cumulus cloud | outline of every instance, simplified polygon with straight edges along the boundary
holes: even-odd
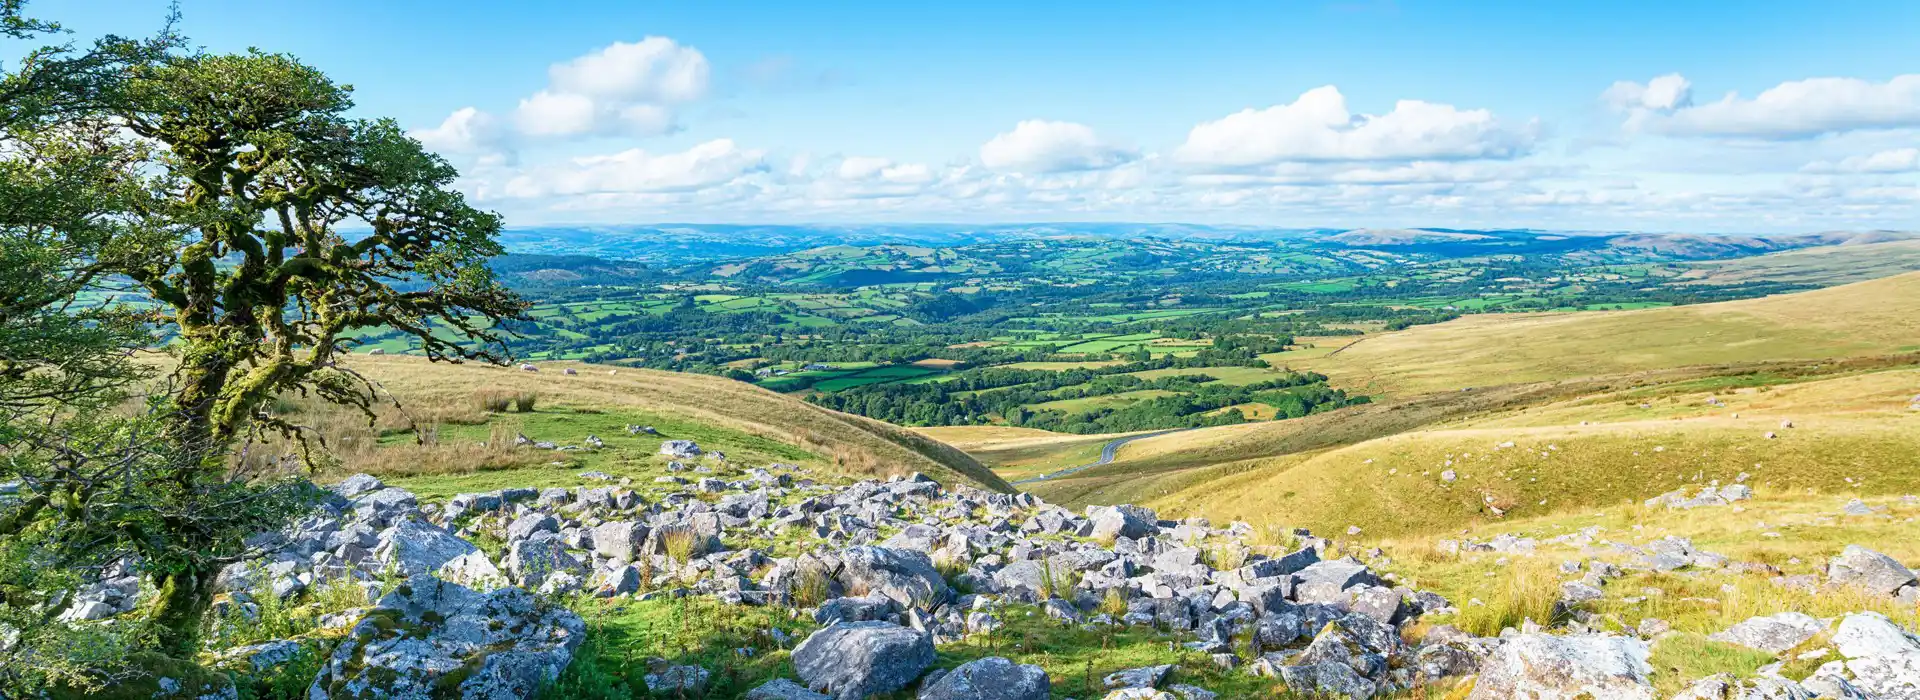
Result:
[[[1731,92],[1718,101],[1696,104],[1690,101],[1685,79],[1677,75],[1663,76],[1644,86],[1629,82],[1617,83],[1602,96],[1610,103],[1629,112],[1627,128],[1677,136],[1700,136],[1766,139],[1794,139],[1860,130],[1920,127],[1920,74],[1909,74],[1878,83],[1854,78],[1826,77],[1784,82],[1747,99]]]
[[[730,139],[718,139],[697,145],[685,151],[659,154],[636,148],[610,154],[575,158],[561,165],[538,168],[512,178],[498,191],[501,197],[515,198],[632,193],[666,193],[695,191],[727,184],[745,176],[766,170],[765,151],[742,148]]]
[[[1018,123],[1013,130],[996,135],[980,148],[981,163],[993,170],[1035,173],[1057,173],[1109,168],[1137,159],[1135,151],[1102,141],[1089,126],[1077,123],[1039,120],[1026,120]]]
[[[1391,112],[1381,115],[1352,114],[1343,96],[1335,86],[1324,86],[1306,92],[1292,103],[1256,110],[1250,108],[1217,120],[1196,125],[1175,154],[1177,159],[1194,165],[1231,168],[1267,165],[1291,161],[1350,161],[1445,160],[1516,157],[1529,151],[1537,135],[1533,123],[1517,127],[1501,123],[1489,110],[1462,110],[1450,105],[1401,99]]]
[[[410,131],[410,135],[429,149],[444,154],[475,156],[488,161],[506,162],[512,159],[511,151],[507,148],[505,128],[494,116],[473,107],[466,107],[452,113],[438,126]]]
[[[1657,77],[1644,84],[1631,81],[1617,81],[1602,94],[1602,100],[1618,109],[1641,109],[1668,112],[1691,105],[1691,83],[1681,75],[1677,73]]]
[[[520,132],[531,136],[556,137],[615,134],[656,135],[674,129],[673,108],[705,97],[709,86],[711,69],[705,56],[695,48],[680,44],[669,38],[655,36],[634,43],[616,42],[602,49],[549,67],[549,86],[520,101],[512,119]]]
[[[1881,174],[1920,171],[1920,148],[1911,147],[1880,151],[1872,154],[1852,156],[1836,161],[1816,161],[1802,168],[1803,172],[1816,173],[1859,174]]]
[[[583,136],[653,136],[676,130],[676,110],[707,95],[711,69],[705,56],[698,50],[664,37],[647,37],[638,42],[616,42],[597,51],[549,67],[549,86],[521,99],[506,121],[471,106],[450,114],[439,126],[415,130],[412,134],[428,147],[443,154],[476,155],[484,162],[512,162],[515,137],[550,139]]]

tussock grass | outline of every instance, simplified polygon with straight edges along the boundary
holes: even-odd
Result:
[[[1550,562],[1534,559],[1522,559],[1494,572],[1500,582],[1491,586],[1491,591],[1483,598],[1471,598],[1454,602],[1460,611],[1454,622],[1460,628],[1478,636],[1498,636],[1503,629],[1521,627],[1525,621],[1530,620],[1547,627],[1558,621],[1555,617],[1555,604],[1560,595],[1560,581]],[[1472,604],[1476,599],[1482,604]]]
[[[509,391],[493,389],[482,389],[474,392],[474,403],[483,411],[493,413],[504,413],[510,410],[521,413],[534,412],[538,397],[538,393],[529,391]]]

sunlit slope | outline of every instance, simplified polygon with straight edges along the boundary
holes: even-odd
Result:
[[[1066,434],[1034,429],[1000,426],[947,426],[918,428],[914,430],[966,452],[1011,482],[1094,462],[1098,459],[1105,444],[1121,435],[1088,435]]]
[[[1693,270],[1686,275],[1704,284],[1732,284],[1755,281],[1768,281],[1798,284],[1825,285],[1844,284],[1892,276],[1920,270],[1920,239],[1808,248],[1735,259],[1692,263]]]
[[[1488,385],[1602,375],[1688,365],[1873,355],[1920,351],[1920,272],[1803,293],[1712,304],[1616,312],[1470,316],[1456,321],[1367,338],[1335,354],[1298,361],[1299,367],[1327,373],[1338,386],[1370,392],[1404,395]]]
[[[1324,450],[1143,475],[1107,475],[1055,486],[1055,499],[1098,501],[1136,499],[1171,513],[1341,531],[1352,525],[1380,535],[1437,534],[1478,523],[1633,503],[1670,490],[1719,480],[1729,484],[1745,472],[1751,485],[1777,492],[1891,494],[1920,493],[1920,410],[1911,406],[1920,389],[1920,369],[1904,368],[1771,385],[1765,376],[1692,382],[1591,395]]]
[[[475,364],[449,365],[411,358],[355,356],[348,366],[367,375],[409,406],[467,406],[476,391],[486,389],[534,392],[544,406],[560,404],[609,410],[631,410],[692,421],[784,443],[819,456],[825,466],[856,476],[901,474],[918,471],[943,480],[956,479],[999,490],[1010,490],[1006,482],[968,455],[937,440],[890,424],[825,409],[753,385],[713,376],[570,363],[542,363],[538,373]],[[576,376],[563,374],[565,367],[577,370]]]

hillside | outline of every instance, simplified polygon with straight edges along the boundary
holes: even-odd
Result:
[[[1302,368],[1328,374],[1339,385],[1376,393],[1404,395],[1498,383],[1528,382],[1702,364],[1859,356],[1920,351],[1920,272],[1802,293],[1702,305],[1609,312],[1469,316],[1458,320],[1367,338],[1339,352],[1298,362]]]
[[[717,450],[752,463],[779,461],[852,477],[882,476],[920,471],[943,481],[956,480],[1004,491],[1011,488],[973,458],[934,439],[881,422],[832,411],[744,383],[712,376],[568,363],[540,364],[538,372],[471,364],[449,365],[402,357],[355,356],[349,365],[398,399],[405,411],[384,411],[378,434],[346,442],[344,471],[372,471],[426,493],[494,488],[493,482],[533,485],[524,470],[537,469],[569,486],[577,483],[572,474],[585,469],[650,478],[665,462],[656,455],[662,440],[693,439],[708,451]],[[526,454],[471,447],[484,441],[497,446],[517,433],[562,445],[580,445],[589,433],[606,441],[606,450]],[[533,412],[486,412],[475,406],[476,394],[531,395],[538,398]],[[350,421],[335,414],[325,422],[332,430],[349,430]],[[657,435],[628,435],[627,425],[655,426]],[[567,458],[560,468],[550,468],[555,454]],[[409,416],[418,428],[406,430]]]
[[[1920,270],[1920,239],[1837,245],[1786,251],[1757,256],[1695,263],[1682,279],[1695,284],[1722,285],[1739,284],[1757,280],[1824,286],[1864,281]]]
[[[1912,402],[1920,387],[1920,369],[1909,365],[1886,368],[1843,369],[1809,377],[1762,371],[1657,381],[1430,422],[1428,426],[1344,444],[1329,443],[1318,429],[1338,426],[1331,416],[1316,426],[1303,419],[1285,433],[1260,425],[1234,426],[1152,438],[1126,447],[1113,465],[1035,489],[1045,498],[1076,503],[1137,501],[1182,514],[1342,530],[1351,525],[1379,535],[1437,534],[1477,523],[1620,505],[1688,485],[1733,481],[1744,473],[1756,487],[1791,493],[1903,494],[1920,489],[1920,471],[1886,468],[1920,452],[1920,412]],[[1348,423],[1380,422],[1395,414],[1440,416],[1429,404],[1411,402],[1341,411]]]

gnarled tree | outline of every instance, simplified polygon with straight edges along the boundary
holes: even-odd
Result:
[[[507,360],[497,324],[524,314],[524,304],[495,281],[485,260],[498,254],[499,217],[472,207],[451,186],[456,171],[405,134],[393,121],[350,118],[349,90],[289,56],[258,53],[181,57],[135,71],[114,114],[133,133],[157,146],[166,175],[159,201],[144,216],[169,222],[171,252],[118,271],[137,283],[158,306],[158,325],[173,335],[175,394],[165,417],[165,441],[189,453],[167,475],[181,499],[218,496],[235,442],[258,430],[298,431],[262,409],[277,395],[294,391],[370,410],[374,388],[338,363],[358,329],[390,327],[412,334],[431,360]],[[210,587],[220,565],[238,555],[240,543],[230,530],[196,523],[191,512],[174,512],[153,525],[171,538],[175,555],[151,575],[159,590],[152,613],[168,651],[188,652],[211,599]]]

